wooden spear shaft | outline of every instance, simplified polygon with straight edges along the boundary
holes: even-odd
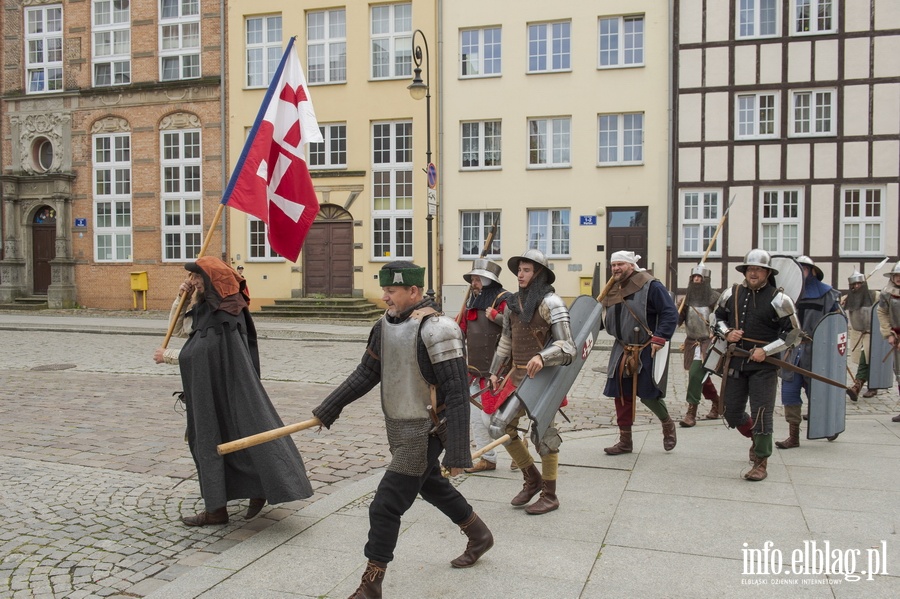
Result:
[[[479,258],[484,258],[487,254],[490,248],[499,224],[499,218],[494,223],[486,239],[485,243],[479,256]],[[456,318],[457,324],[460,324],[465,313],[467,303],[471,293],[471,284],[467,290],[460,310]]]
[[[251,447],[283,437],[299,431],[319,426],[323,423],[317,418],[312,419],[260,433],[222,444],[217,446],[217,451],[219,455],[223,455]]]
[[[485,453],[510,440],[510,434],[504,434],[504,435],[485,446],[475,451],[471,456],[473,461],[480,457]]]
[[[723,226],[730,208],[734,201],[735,197],[733,195],[715,230],[713,235],[710,240],[700,263],[704,264],[716,240],[719,233]],[[686,294],[679,304],[677,312],[680,314],[684,307],[686,299]]]

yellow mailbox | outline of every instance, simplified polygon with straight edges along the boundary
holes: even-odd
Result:
[[[143,292],[143,309],[147,311],[147,294],[149,286],[147,273],[146,271],[130,272],[131,285],[131,289],[133,293],[133,309],[137,309],[137,295],[139,292]]]
[[[580,287],[580,295],[592,295],[592,289],[593,277],[579,277]]]

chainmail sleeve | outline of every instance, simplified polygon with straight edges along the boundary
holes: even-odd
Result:
[[[447,426],[445,453],[443,465],[449,468],[467,468],[472,466],[469,437],[469,403],[466,395],[468,391],[467,368],[464,358],[456,358],[431,365],[437,385],[437,402],[445,406],[442,416],[446,418]],[[431,377],[426,376],[426,381]]]
[[[313,415],[320,420],[325,427],[329,428],[336,421],[344,407],[366,394],[380,382],[381,376],[380,362],[381,332],[381,320],[372,329],[365,351],[360,362],[354,371],[332,392],[325,398],[319,406],[313,409]]]

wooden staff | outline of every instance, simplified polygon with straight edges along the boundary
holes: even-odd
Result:
[[[179,302],[176,309],[173,313],[167,332],[161,345],[162,348],[165,349],[172,336],[177,319],[181,313],[188,296],[179,291]],[[196,258],[203,256],[207,249],[212,237],[211,233],[217,226],[226,205],[220,203],[212,220],[206,236]]]
[[[485,453],[510,440],[510,434],[504,434],[504,435],[485,446],[475,451],[471,456],[473,461],[480,457]]]
[[[485,243],[479,256],[479,258],[484,258],[487,254],[490,248],[499,224],[499,218],[494,223],[486,239]],[[456,318],[457,324],[460,324],[465,313],[467,304],[471,293],[471,285],[469,285],[460,310]]]
[[[702,258],[699,264],[705,264],[707,258],[727,217],[728,212],[733,204],[736,197],[734,194],[730,200],[726,209],[718,224]],[[680,314],[684,307],[686,299],[686,293],[680,303],[677,312]]]
[[[614,277],[611,276],[602,289],[596,298],[596,301],[601,302],[608,294],[612,288],[615,281]]]
[[[260,433],[216,446],[219,455],[223,455],[258,445],[267,442],[310,428],[322,425],[321,421],[317,418],[313,418],[305,421]]]

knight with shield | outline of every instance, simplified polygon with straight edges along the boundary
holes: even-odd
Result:
[[[884,274],[889,280],[887,284],[882,290],[879,296],[880,301],[877,309],[877,313],[880,326],[880,334],[891,345],[893,357],[893,368],[896,382],[900,391],[900,356],[898,352],[900,348],[900,261],[898,261],[890,272]],[[900,414],[892,418],[892,422],[900,422]]]
[[[875,292],[868,288],[866,275],[855,270],[848,279],[849,287],[848,293],[841,298],[841,304],[847,316],[850,329],[849,334],[849,342],[851,350],[851,360],[857,364],[852,390],[858,394],[869,379],[869,357],[867,353],[870,342],[872,312],[875,301]],[[862,396],[866,398],[871,398],[877,394],[877,390],[870,387]]]
[[[692,427],[696,424],[697,412],[702,392],[703,396],[713,402],[710,412],[703,417],[708,420],[716,420],[719,416],[719,399],[717,390],[703,364],[711,343],[711,336],[709,328],[709,317],[715,309],[720,294],[710,287],[710,270],[701,263],[692,269],[687,291],[679,313],[679,324],[683,324],[686,336],[682,351],[684,367],[688,372],[688,384],[686,394],[688,409],[680,423],[681,427]]]

